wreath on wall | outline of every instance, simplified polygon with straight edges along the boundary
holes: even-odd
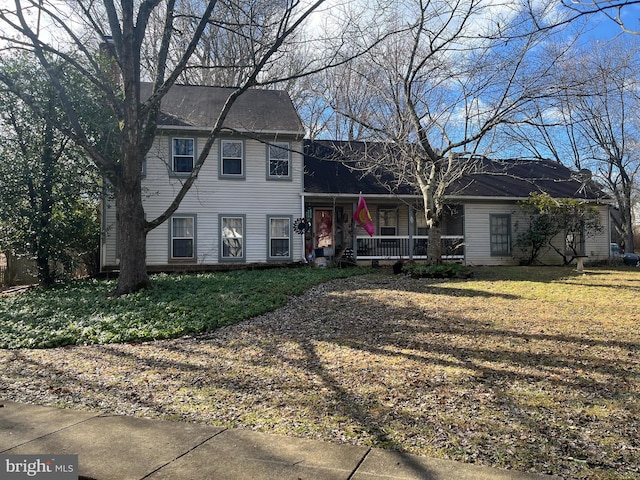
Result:
[[[299,218],[294,221],[294,232],[301,235],[305,233],[310,230],[311,226],[311,222],[305,218]]]

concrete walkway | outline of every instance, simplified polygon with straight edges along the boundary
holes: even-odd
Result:
[[[63,454],[78,455],[79,479],[112,480],[139,480],[143,479],[200,480],[388,480],[392,479],[453,480],[478,480],[501,479],[521,480],[548,479],[552,477],[500,470],[358,446],[341,445],[254,432],[249,430],[220,428],[206,425],[102,415],[96,413],[46,407],[0,401],[0,455]],[[0,464],[0,478],[4,471]]]

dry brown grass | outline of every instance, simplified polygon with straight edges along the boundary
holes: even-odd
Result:
[[[473,280],[417,280],[385,273],[350,278],[319,286],[273,313],[200,337],[145,343],[34,350],[0,351],[0,394],[11,400],[210,423],[339,442],[364,444],[504,468],[561,475],[567,478],[639,478],[640,468],[640,270],[591,269],[583,276],[567,268],[477,268]]]

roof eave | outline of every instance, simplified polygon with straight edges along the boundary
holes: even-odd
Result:
[[[235,133],[237,132],[244,135],[256,135],[281,136],[292,136],[301,139],[306,135],[305,131],[272,130],[253,130],[237,129],[223,128],[220,133]],[[187,131],[197,133],[210,133],[210,129],[204,127],[175,125],[163,125],[165,124],[156,126],[159,130],[178,131]]]
[[[304,192],[300,195],[307,197],[334,198],[357,198],[361,195],[367,199],[387,199],[391,198],[414,199],[420,199],[423,197],[418,194],[379,194],[357,193],[326,193]],[[528,199],[528,197],[487,196],[472,196],[450,195],[445,195],[446,202],[457,201],[475,201],[508,202],[516,202]],[[584,200],[590,203],[605,204],[615,204],[614,199],[601,198],[583,199],[575,198],[578,200]]]

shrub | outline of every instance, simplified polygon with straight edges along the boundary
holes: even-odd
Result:
[[[472,274],[471,270],[464,266],[456,263],[436,265],[412,263],[406,263],[402,269],[402,273],[409,275],[414,278],[469,278]]]

